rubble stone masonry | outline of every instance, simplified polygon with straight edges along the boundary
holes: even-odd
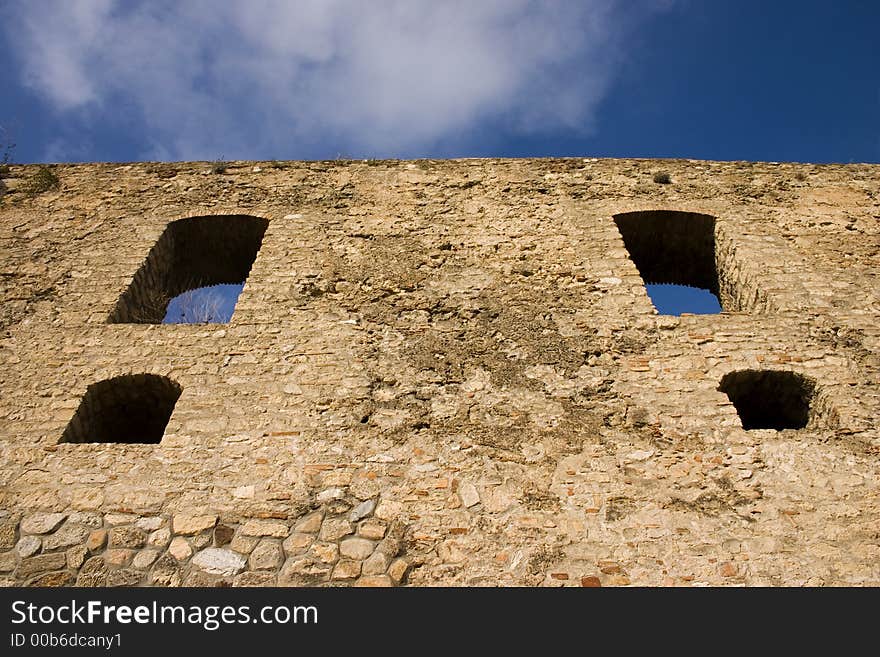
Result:
[[[179,163],[55,165],[60,187],[37,193],[28,182],[38,165],[13,165],[0,182],[0,583],[10,586],[311,586],[880,585],[880,166],[577,158],[573,159]],[[246,275],[246,283],[230,323],[161,325],[155,308],[202,276],[219,283]],[[722,299],[721,315],[658,315],[645,290],[643,277],[708,286]],[[668,172],[671,184],[653,182],[657,172]]]

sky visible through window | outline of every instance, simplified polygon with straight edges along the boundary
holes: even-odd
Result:
[[[170,300],[163,323],[168,324],[191,323],[226,323],[230,321],[238,298],[244,286],[244,282],[232,284],[223,284],[198,288],[187,291]]]
[[[646,289],[649,296],[658,313],[666,315],[679,315],[683,313],[700,314],[716,314],[721,312],[721,307],[718,299],[710,290],[682,285],[670,284],[647,284]]]

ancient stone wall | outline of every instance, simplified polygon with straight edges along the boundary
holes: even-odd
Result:
[[[880,166],[588,159],[227,163],[225,170],[202,163],[57,165],[60,187],[37,193],[27,184],[37,166],[15,166],[5,175],[0,217],[0,581],[8,585],[681,585],[880,585],[880,432]],[[141,300],[180,289],[182,267],[198,260],[212,281],[248,265],[235,217],[264,226],[243,292],[229,324],[162,325]],[[639,266],[646,275],[708,285],[719,293],[723,314],[660,316],[647,296]],[[165,413],[158,429],[118,436],[121,418]],[[686,220],[671,239],[649,232],[669,218],[701,217],[691,233]],[[222,263],[205,255],[212,240],[229,248]],[[168,228],[191,216],[201,218],[198,230]],[[659,171],[669,172],[671,184],[653,182]]]

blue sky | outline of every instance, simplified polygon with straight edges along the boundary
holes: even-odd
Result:
[[[0,124],[15,143],[14,161],[117,161],[199,159],[300,159],[495,156],[683,157],[700,159],[880,163],[880,1],[583,0],[576,2],[392,0],[226,1],[9,0],[0,6],[0,52],[5,53],[0,100]]]

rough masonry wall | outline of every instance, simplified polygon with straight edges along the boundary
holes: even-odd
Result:
[[[628,585],[880,585],[880,500],[878,482],[880,391],[880,166],[685,161],[548,159],[502,160],[229,163],[222,174],[204,163],[56,165],[60,189],[33,196],[22,191],[35,166],[13,166],[0,207],[0,578],[6,585]],[[110,315],[166,226],[177,218],[248,214],[270,222],[229,325],[108,324]],[[726,314],[673,317],[656,314],[613,220],[616,214],[651,210],[691,212],[715,216],[716,263]],[[59,442],[89,385],[131,373],[166,376],[183,388],[160,444]],[[790,370],[816,381],[813,418],[804,430],[744,430],[732,402],[717,386],[731,371]],[[670,172],[672,185],[651,181],[659,170]]]

